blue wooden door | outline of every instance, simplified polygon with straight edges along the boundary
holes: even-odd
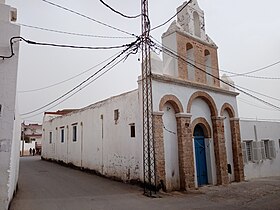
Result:
[[[198,185],[200,186],[208,184],[207,167],[206,160],[205,143],[203,131],[201,128],[198,128],[195,132],[194,140],[195,142],[195,147],[196,165],[197,177]]]

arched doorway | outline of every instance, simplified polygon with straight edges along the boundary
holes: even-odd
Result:
[[[204,132],[202,127],[199,124],[195,126],[194,133],[194,140],[195,150],[196,168],[197,180],[198,186],[200,186],[208,184],[208,180],[207,167],[206,158],[205,141],[205,137]]]

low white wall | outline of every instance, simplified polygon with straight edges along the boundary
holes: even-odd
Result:
[[[250,140],[255,141],[267,140],[271,140],[275,141],[276,158],[270,159],[265,159],[255,162],[250,161],[244,164],[245,179],[250,179],[255,178],[275,176],[280,176],[280,147],[279,143],[280,135],[280,122],[253,121],[248,121],[242,120],[240,121],[241,133],[241,137],[242,141]],[[256,128],[256,136],[254,130]]]
[[[120,179],[124,181],[137,180],[141,179],[142,163],[142,149],[141,114],[139,106],[139,100],[138,89],[106,100],[89,106],[85,108],[54,119],[43,123],[42,157],[44,158],[57,160],[77,166],[93,170],[106,176]],[[130,137],[130,125],[135,123],[136,131],[136,138]],[[73,142],[73,124],[77,125],[78,138],[76,142]],[[119,118],[116,122],[114,119],[114,110],[119,110]],[[64,134],[65,138],[62,144],[60,135],[62,127],[64,127]],[[52,143],[49,143],[49,133],[52,132]]]

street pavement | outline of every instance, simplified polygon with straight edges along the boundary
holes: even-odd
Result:
[[[271,209],[280,210],[280,177],[265,178],[239,183],[233,183],[227,186],[207,186],[187,192],[158,193],[158,198],[149,198],[143,195],[143,191],[140,187],[113,181],[108,179],[69,168],[53,163],[41,160],[39,156],[31,157],[21,157],[20,164],[19,189],[14,199],[11,204],[10,210],[127,210],[141,210],[148,209],[157,210],[218,209],[224,209],[228,210],[235,209]]]

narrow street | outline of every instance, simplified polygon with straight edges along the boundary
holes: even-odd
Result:
[[[280,177],[275,177],[267,179],[261,179],[248,182],[238,183],[234,183],[228,186],[220,186],[204,187],[199,190],[186,193],[181,192],[165,193],[159,193],[160,198],[148,198],[142,195],[142,189],[136,186],[113,181],[97,176],[61,166],[57,164],[43,161],[38,157],[25,157],[20,159],[20,168],[19,189],[10,207],[11,210],[90,210],[117,209],[121,210],[126,209],[226,209],[279,209],[280,203]]]

